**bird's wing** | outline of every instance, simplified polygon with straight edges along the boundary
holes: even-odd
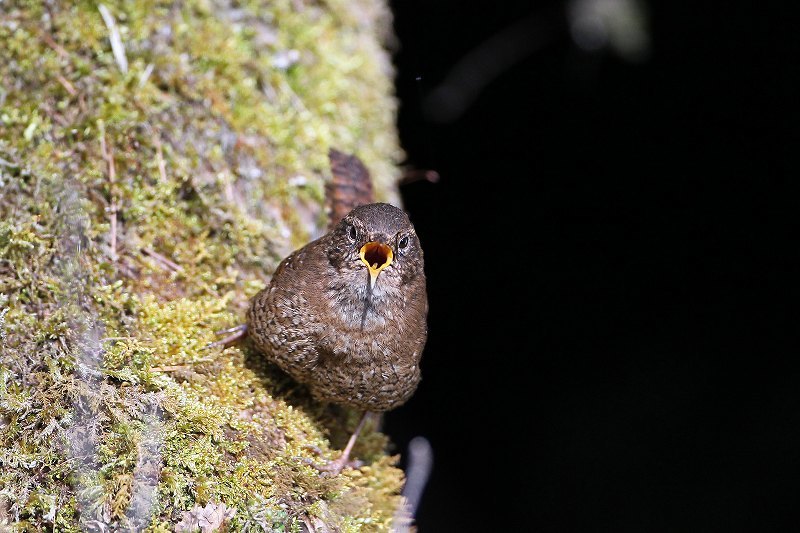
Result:
[[[302,381],[302,372],[316,365],[319,354],[317,349],[318,337],[324,329],[324,319],[320,315],[319,307],[307,296],[319,292],[312,286],[320,281],[319,262],[313,260],[313,256],[320,252],[320,244],[315,241],[285,257],[272,277],[281,279],[279,283],[272,283],[267,303],[270,308],[269,316],[275,317],[276,322],[267,326],[273,331],[277,341],[274,345],[275,359],[286,370]]]

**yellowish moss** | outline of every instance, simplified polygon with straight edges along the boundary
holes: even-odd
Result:
[[[170,531],[193,506],[221,502],[236,510],[229,528],[298,531],[313,519],[344,531],[388,531],[399,501],[402,473],[386,453],[386,437],[369,429],[355,451],[369,464],[338,477],[323,476],[308,463],[330,460],[356,422],[354,414],[314,403],[302,388],[265,363],[248,345],[206,349],[216,330],[240,323],[249,298],[264,286],[280,258],[321,232],[326,222],[322,206],[328,147],[358,153],[373,172],[379,199],[398,201],[394,183],[401,154],[395,132],[391,63],[380,43],[390,35],[388,8],[379,0],[311,2],[253,0],[235,4],[202,0],[181,1],[106,1],[124,48],[127,71],[111,49],[110,30],[95,3],[4,2],[0,30],[0,294],[0,516],[15,530],[85,531],[105,527]]]

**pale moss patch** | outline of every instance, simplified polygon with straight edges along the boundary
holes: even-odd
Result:
[[[199,0],[181,1],[106,1],[120,31],[129,69],[122,73],[112,53],[107,28],[94,2],[4,2],[0,31],[0,287],[3,334],[0,349],[0,522],[0,529],[82,531],[107,527],[170,532],[186,510],[212,501],[237,509],[230,529],[297,531],[316,520],[343,531],[388,531],[403,478],[382,434],[368,430],[355,451],[368,465],[332,479],[308,465],[335,457],[358,415],[315,404],[300,387],[268,365],[246,345],[205,350],[216,330],[240,323],[248,301],[265,283],[281,257],[321,232],[325,222],[322,206],[328,147],[358,153],[373,173],[379,199],[397,201],[394,183],[401,154],[395,134],[391,63],[379,42],[390,34],[388,8],[379,1],[309,3],[252,1],[236,4]]]

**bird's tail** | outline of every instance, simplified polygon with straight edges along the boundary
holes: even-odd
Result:
[[[326,185],[326,205],[329,217],[329,228],[333,227],[354,208],[374,202],[374,192],[369,172],[357,156],[345,154],[335,149],[331,148],[329,152],[329,158],[332,178]]]

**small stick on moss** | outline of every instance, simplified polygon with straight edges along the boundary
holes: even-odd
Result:
[[[212,362],[213,360],[209,358],[200,359],[199,360],[179,365],[168,365],[156,367],[151,367],[151,371],[171,372],[180,370],[184,370],[189,368],[193,365],[201,363]]]
[[[183,272],[183,267],[164,256],[156,252],[150,248],[144,248],[140,251],[145,255],[151,257],[168,270],[171,270],[175,272]]]
[[[61,74],[57,74],[56,77],[57,81],[64,87],[71,96],[75,96],[78,94],[76,90],[72,84],[65,78]]]
[[[59,54],[63,58],[69,58],[69,54],[63,47],[56,43],[52,36],[46,32],[42,31],[40,33],[40,38],[49,46]]]
[[[117,218],[118,206],[116,201],[115,188],[116,177],[112,146],[107,144],[104,128],[101,123],[102,136],[101,137],[101,143],[102,157],[106,160],[108,167],[108,175],[110,184],[109,189],[111,200],[111,205],[106,209],[110,217],[110,235],[111,257],[112,261],[116,262],[118,258],[117,253]]]

